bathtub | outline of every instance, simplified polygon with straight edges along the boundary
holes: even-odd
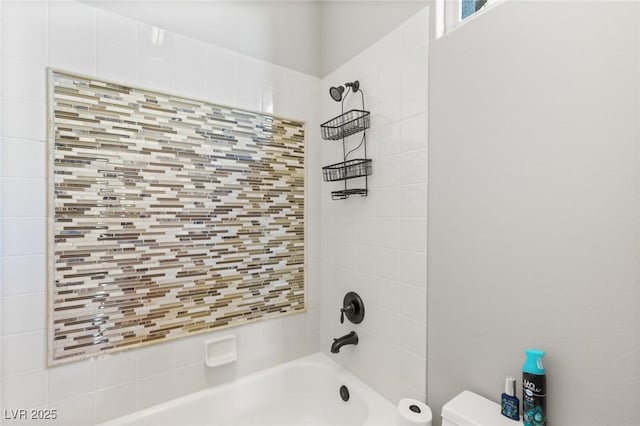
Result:
[[[348,426],[373,425],[388,426],[396,424],[396,409],[392,404],[323,354],[317,353],[239,379],[234,382],[214,387],[152,407],[102,424],[102,426],[191,426],[199,425],[226,426],[303,426]],[[340,388],[343,384],[348,387],[350,398],[346,403],[341,399]]]

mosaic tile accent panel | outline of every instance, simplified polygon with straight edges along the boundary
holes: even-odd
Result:
[[[49,361],[51,365],[95,355],[288,314],[305,311],[304,262],[304,158],[304,123],[55,71],[49,73],[50,154],[49,285]]]

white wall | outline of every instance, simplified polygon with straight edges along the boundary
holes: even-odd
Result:
[[[272,0],[213,1],[185,0],[150,0],[130,1],[80,0],[86,3],[150,24],[155,25],[267,61],[312,75],[325,76],[399,25],[426,5],[427,0],[412,0],[370,1],[366,0],[334,1],[296,0],[292,1]]]
[[[401,397],[414,397],[424,400],[426,391],[426,265],[427,207],[427,79],[428,10],[424,9],[388,35],[322,80],[320,95],[323,121],[340,114],[340,105],[329,98],[329,87],[358,79],[365,93],[366,108],[371,110],[371,129],[368,133],[368,154],[373,160],[373,174],[370,178],[370,195],[364,198],[358,196],[342,201],[331,201],[330,191],[341,189],[341,183],[326,183],[321,186],[322,227],[322,332],[321,349],[395,404]],[[344,293],[356,290],[364,300],[366,311],[362,324],[339,323],[339,311]],[[342,147],[340,141],[321,141],[322,163],[326,165],[342,161]],[[332,339],[345,334],[354,329],[361,339],[357,346],[344,346],[339,354],[329,354]],[[360,108],[360,97],[358,93],[346,102],[345,108]],[[359,134],[350,138],[349,147],[355,147],[360,141]]]
[[[219,333],[236,333],[238,340],[239,358],[236,364],[210,371],[203,366],[201,342],[216,332],[53,368],[46,368],[45,279],[45,178],[46,164],[45,67],[49,66],[184,95],[308,120],[308,169],[319,170],[319,151],[316,110],[319,79],[170,32],[164,33],[164,44],[160,47],[149,43],[152,27],[80,3],[53,1],[3,1],[0,8],[2,45],[0,51],[2,123],[0,148],[1,204],[0,274],[2,291],[1,368],[2,408],[56,407],[60,414],[58,422],[66,426],[92,424],[136,410],[319,350],[320,313],[319,278],[319,198],[319,174],[309,172],[308,189],[307,313],[226,330]]]
[[[246,0],[240,1],[158,0],[126,1],[82,0],[80,1],[148,24],[157,26],[288,68],[314,75],[319,71],[320,57],[317,52],[320,41],[320,23],[319,19],[321,3],[313,1],[279,1],[262,0],[256,1]]]
[[[3,218],[2,205],[3,193],[1,189],[3,184],[3,178],[4,174],[3,167],[4,162],[3,160],[2,139],[0,136],[0,259],[2,258],[3,248],[3,223],[2,216]],[[0,135],[3,135],[3,121],[1,117],[3,116],[2,99],[4,95],[4,74],[0,63]],[[3,281],[4,272],[3,271],[2,263],[0,260],[0,334],[3,327],[2,313]],[[2,340],[0,337],[0,376],[2,371],[3,355],[2,357],[3,347]],[[1,27],[0,29],[0,55],[3,43],[3,32]],[[4,406],[1,401],[3,400],[3,393],[1,383],[0,386],[0,405]],[[2,5],[0,2],[0,24],[2,21]]]
[[[640,414],[640,324],[639,177],[638,5],[630,2],[507,2],[495,7],[431,45],[430,55],[429,272],[429,404],[439,413],[442,403],[466,388],[498,402],[506,375],[520,376],[526,347],[539,347],[547,351],[549,426],[637,425]]]
[[[319,42],[316,48],[319,53],[318,75],[323,78],[350,60],[411,17],[427,6],[428,0],[417,0],[403,1],[399,0],[385,1],[375,0],[377,1],[358,0],[356,1],[322,1],[319,8],[320,20]]]

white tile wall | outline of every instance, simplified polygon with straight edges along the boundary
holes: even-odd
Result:
[[[7,409],[12,407],[25,408],[23,407],[36,408],[42,406],[47,402],[47,372],[43,369],[37,369],[24,373],[12,374],[2,378],[2,386],[3,408]]]
[[[2,56],[43,64],[47,62],[48,5],[46,1],[23,2],[13,1],[3,1],[1,33],[2,37]]]
[[[3,96],[12,98],[23,99],[41,103],[45,103],[45,78],[43,78],[41,71],[42,66],[37,63],[31,62],[10,57],[6,57],[1,60],[2,66],[2,74]]]
[[[28,372],[26,371],[41,369],[45,367],[45,334],[43,330],[33,332],[3,336],[2,341],[3,354],[2,361],[2,377],[8,376],[12,374]]]
[[[96,13],[96,74],[107,79],[111,79],[125,83],[135,83],[137,79],[137,68],[136,63],[138,55],[137,51],[138,25],[136,21],[115,15],[98,9]]]
[[[237,83],[237,78],[235,74],[236,67],[237,55],[231,51],[217,46],[209,46],[207,53],[207,69],[208,77],[206,81],[206,93],[207,99],[218,103],[230,105],[235,104],[235,90]]]
[[[95,419],[95,408],[94,395],[90,393],[85,393],[74,397],[48,404],[45,408],[56,409],[58,413],[58,418],[54,421],[49,424],[64,426],[83,426],[93,424]]]
[[[96,9],[89,7],[79,7],[75,2],[56,2],[49,4],[48,37],[48,63],[54,67],[72,69],[78,72],[90,75],[95,74],[96,62]]]
[[[177,35],[175,39],[176,46],[175,71],[175,90],[198,98],[202,98],[206,96],[206,83],[209,78],[208,69],[208,47],[210,46],[203,42],[186,37]]]
[[[2,239],[3,251],[3,257],[10,256],[41,255],[45,253],[45,217],[2,217],[3,229]],[[3,199],[3,205],[5,204]]]
[[[95,387],[95,361],[91,359],[54,367],[48,369],[48,402],[51,403],[63,400],[93,391]]]
[[[18,178],[7,177],[3,178],[1,190],[3,195],[2,215],[6,217],[43,217],[46,213],[46,183],[44,179]]]
[[[46,132],[46,122],[39,120],[35,120],[36,117],[45,117],[45,104],[38,102],[17,98],[4,97],[2,100],[2,107],[3,113],[1,122],[2,126],[3,136],[8,137],[29,139],[36,140],[44,140]]]
[[[173,62],[175,58],[176,45],[175,44],[175,34],[169,31],[143,23],[138,23],[138,53],[139,57],[150,57],[169,62]]]
[[[0,402],[3,408],[49,407],[58,409],[60,415],[55,424],[87,425],[103,421],[317,351],[320,340],[320,263],[319,198],[319,144],[316,137],[318,79],[260,61],[72,1],[0,1],[0,113],[0,279],[0,360],[1,370]],[[240,358],[232,366],[213,372],[204,370],[202,359],[203,343],[212,333],[50,368],[46,368],[45,303],[46,284],[45,269],[46,115],[45,100],[46,65],[71,71],[227,104],[282,114],[307,121],[309,130],[308,223],[308,313],[225,330],[218,333],[236,333]]]
[[[108,388],[128,382],[136,378],[137,374],[137,359],[138,355],[137,351],[127,351],[111,355],[99,357],[96,361],[96,389],[103,389]]]
[[[3,296],[8,296],[39,293],[43,295],[45,278],[46,264],[44,255],[38,255],[34,256],[6,256],[0,258],[1,263],[0,267],[2,275],[2,286]]]
[[[2,140],[1,152],[0,156],[2,177],[6,177],[39,178],[44,179],[46,170],[46,144],[41,140],[17,139],[5,137]]]
[[[136,410],[137,404],[136,400],[137,382],[134,381],[111,387],[106,388],[96,391],[95,396],[95,414],[97,423],[103,422],[111,418],[121,416]]]
[[[424,10],[323,80],[320,91],[323,120],[339,114],[340,106],[328,97],[328,87],[359,79],[365,94],[366,107],[372,111],[369,154],[373,159],[373,174],[370,179],[370,195],[366,198],[355,198],[342,201],[331,201],[330,191],[340,188],[334,183],[321,184],[322,232],[321,278],[323,283],[321,347],[331,358],[344,365],[393,403],[404,397],[426,398],[427,211],[427,72],[428,12]],[[353,289],[363,297],[366,308],[365,320],[360,324],[339,324],[339,312],[344,294]],[[331,339],[345,334],[354,329],[359,334],[360,342],[357,347],[344,347],[339,354],[329,354]],[[342,150],[340,142],[323,141],[321,156],[325,165],[341,161]],[[361,99],[357,96],[347,100],[345,109],[359,106]]]
[[[24,295],[8,296],[2,298],[2,335],[6,336],[43,330],[46,326],[45,322],[46,312],[46,305],[44,293],[39,292]],[[24,314],[29,311],[29,315]]]

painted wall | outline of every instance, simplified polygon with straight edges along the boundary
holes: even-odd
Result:
[[[371,45],[378,42],[385,35],[427,6],[428,0],[418,0],[402,1],[398,0],[384,1],[356,0],[358,1],[320,1],[320,29],[318,49],[320,53],[319,70],[318,75],[324,78]]]
[[[520,376],[526,347],[540,347],[547,351],[549,426],[637,425],[640,412],[640,288],[637,283],[640,264],[638,235],[639,193],[638,5],[633,3],[592,2],[504,2],[430,45],[429,256],[429,303],[428,402],[437,413],[444,402],[466,388],[498,402],[506,375]]]
[[[204,368],[202,342],[216,332],[48,369],[45,363],[45,226],[46,114],[45,67],[49,66],[174,93],[307,120],[309,129],[318,129],[316,102],[319,79],[167,31],[159,32],[147,25],[76,2],[42,1],[25,2],[5,1],[0,4],[2,47],[0,51],[2,77],[1,182],[1,285],[2,289],[1,368],[2,408],[50,407],[58,409],[60,425],[91,424],[124,414],[317,351],[320,339],[319,238],[319,198],[319,177],[315,172],[308,175],[307,256],[308,313],[221,331],[237,334],[239,355],[237,363],[211,371]],[[308,149],[309,170],[319,170],[319,147],[317,133],[309,130]],[[150,42],[160,37],[164,40],[161,45]]]
[[[393,403],[403,397],[426,398],[426,267],[427,201],[427,79],[428,10],[424,9],[385,37],[322,80],[320,95],[323,121],[340,114],[340,105],[329,98],[329,87],[358,79],[365,94],[366,108],[371,111],[371,128],[368,132],[368,156],[373,159],[373,173],[369,180],[370,195],[365,198],[358,196],[342,201],[332,201],[330,191],[341,189],[341,183],[325,183],[321,186],[322,270],[322,314],[321,349]],[[361,324],[339,323],[339,312],[345,292],[358,291],[365,303],[365,318]],[[327,165],[342,161],[342,144],[338,141],[321,141],[322,164]],[[360,337],[359,346],[345,346],[338,355],[329,352],[333,338],[343,335],[354,329]],[[346,99],[345,109],[360,108],[360,97],[358,93]],[[357,146],[360,141],[360,134],[349,138],[348,149]]]

